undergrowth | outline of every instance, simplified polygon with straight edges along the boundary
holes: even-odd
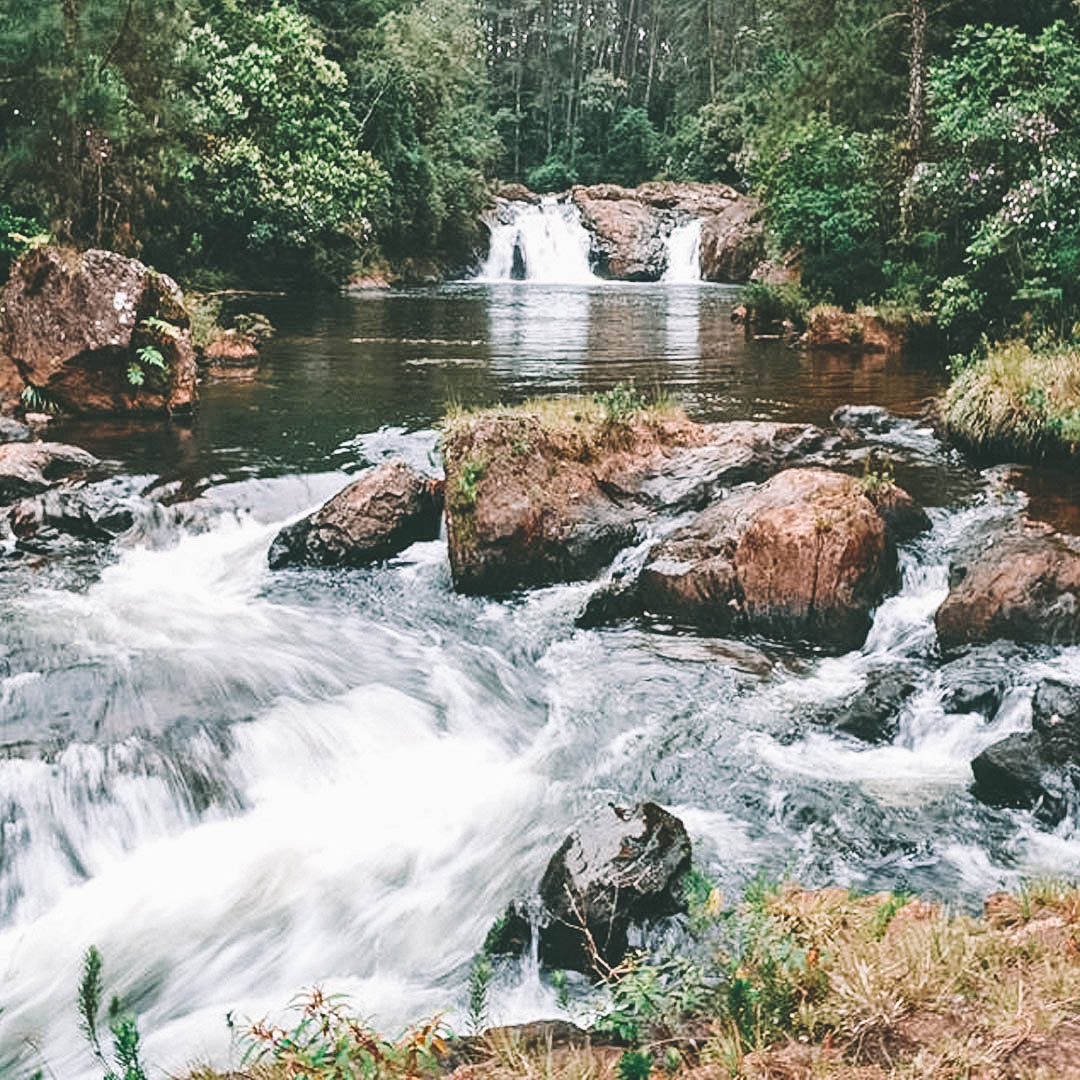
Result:
[[[978,452],[1037,459],[1049,456],[1075,455],[1080,447],[1080,345],[1051,345],[1040,349],[1016,340],[981,350],[966,359],[954,360],[954,380],[944,400],[943,419],[950,434]]]

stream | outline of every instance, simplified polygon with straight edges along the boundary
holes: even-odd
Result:
[[[772,341],[748,342],[730,317],[738,290],[676,281],[659,285],[482,283],[264,304],[279,331],[255,379],[208,382],[191,423],[57,421],[49,433],[116,463],[119,489],[153,496],[152,506],[116,544],[75,544],[61,556],[29,558],[0,548],[0,1077],[18,1079],[45,1065],[62,1080],[101,1080],[79,1031],[74,999],[84,950],[95,943],[104,955],[106,988],[138,1013],[147,1062],[174,1074],[197,1062],[237,1063],[227,1022],[277,1013],[306,985],[348,993],[360,1012],[388,1030],[443,1009],[452,1024],[463,1016],[470,959],[508,900],[531,891],[574,820],[600,803],[656,799],[685,821],[699,862],[733,895],[760,870],[817,885],[907,889],[972,907],[989,891],[1043,873],[1080,875],[1080,838],[1072,819],[1047,832],[1028,813],[987,808],[970,796],[970,760],[1005,734],[1029,727],[1033,684],[1050,674],[1080,681],[1080,648],[989,646],[967,659],[1011,684],[995,720],[945,712],[946,676],[931,619],[946,594],[949,557],[973,530],[1037,506],[1073,521],[1078,500],[1039,488],[1029,495],[943,446],[921,417],[947,378],[935,358],[806,354]],[[443,409],[604,390],[630,379],[646,394],[668,393],[697,420],[778,419],[824,424],[837,405],[880,404],[904,419],[875,438],[903,485],[930,510],[933,530],[902,550],[903,590],[880,607],[863,650],[831,659],[763,640],[726,640],[633,625],[587,632],[573,628],[589,584],[550,587],[498,602],[453,593],[443,540],[415,545],[390,564],[363,571],[268,571],[265,554],[278,528],[335,494],[359,468],[394,456],[431,470]],[[894,742],[871,747],[806,721],[808,707],[844,698],[881,667],[915,669],[921,689],[904,707]],[[559,1014],[554,991],[528,962],[503,973],[492,992],[491,1021],[512,1022]]]

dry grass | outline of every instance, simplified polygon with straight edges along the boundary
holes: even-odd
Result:
[[[653,1080],[959,1080],[1080,1080],[1080,889],[1045,881],[1016,894],[996,894],[987,900],[982,918],[952,913],[941,906],[890,894],[859,896],[838,888],[809,892],[786,886],[754,910],[768,921],[768,933],[805,951],[804,980],[815,974],[817,991],[805,995],[785,1030],[748,1049],[728,1015],[687,1017],[687,1031],[696,1037],[675,1038],[653,1048]],[[502,1029],[471,1045],[467,1061],[453,1068],[453,1080],[618,1080],[621,1051],[609,1046],[539,1044],[516,1029]],[[297,1080],[279,1067],[271,1065],[227,1075],[197,1069],[186,1080]],[[683,1057],[669,1072],[661,1067],[666,1046],[679,1045]],[[304,1075],[306,1080],[325,1080],[329,1077]]]
[[[1080,443],[1080,349],[1075,346],[1036,351],[1022,342],[1011,342],[992,348],[985,357],[974,359],[958,373],[944,400],[943,417],[949,434],[980,453],[1031,458],[1075,454]]]

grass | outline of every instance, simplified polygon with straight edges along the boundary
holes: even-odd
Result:
[[[990,457],[1018,457],[1029,460],[1074,456],[1080,447],[1080,345],[1060,345],[1037,350],[1022,342],[1006,342],[957,365],[955,377],[943,402],[943,421],[949,434],[972,450]]]
[[[845,889],[805,890],[756,881],[738,904],[726,906],[715,887],[699,874],[689,884],[691,938],[662,956],[632,958],[608,987],[609,1003],[595,1030],[619,1033],[623,1046],[605,1045],[598,1035],[586,1046],[535,1045],[510,1028],[461,1042],[444,1038],[437,1022],[418,1027],[391,1043],[352,1017],[338,1000],[311,994],[299,1000],[297,1026],[286,1031],[255,1024],[244,1037],[250,1050],[238,1073],[195,1070],[186,1080],[338,1080],[348,1075],[335,1063],[350,1057],[363,1080],[407,1080],[450,1072],[466,1059],[459,1080],[700,1080],[823,1078],[827,1080],[958,1080],[964,1078],[1043,1080],[1080,1077],[1080,889],[1055,881],[1034,882],[1015,894],[994,894],[978,918],[903,894],[860,895]]]

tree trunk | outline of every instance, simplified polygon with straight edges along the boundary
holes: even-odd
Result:
[[[926,112],[926,56],[927,14],[924,0],[912,0],[911,22],[912,26],[912,49],[910,62],[909,122],[911,163],[913,167],[921,160],[925,146]]]

